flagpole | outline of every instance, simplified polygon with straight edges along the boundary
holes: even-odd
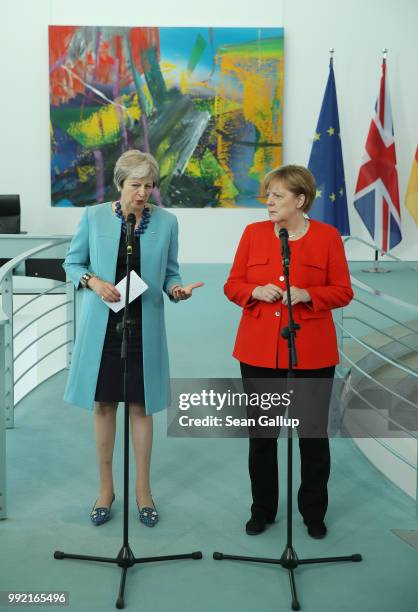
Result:
[[[362,270],[363,272],[372,273],[387,273],[391,271],[392,270],[385,269],[380,267],[379,264],[379,251],[376,247],[375,252],[374,261],[375,265],[368,269],[364,269]],[[388,52],[388,50],[386,47],[382,49],[383,61],[383,66],[385,66]]]

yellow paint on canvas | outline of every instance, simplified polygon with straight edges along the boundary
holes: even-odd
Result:
[[[180,79],[180,90],[183,95],[187,92],[188,82],[187,76],[185,70],[181,70]]]
[[[161,71],[164,76],[164,81],[166,86],[168,90],[172,88],[176,81],[176,77],[178,70],[178,66],[173,63],[165,61],[161,61],[160,64]]]
[[[244,118],[255,126],[259,134],[259,140],[266,142],[280,142],[280,126],[273,123],[273,114],[271,110],[271,100],[280,97],[280,88],[276,86],[276,90],[271,89],[273,80],[267,80],[263,70],[257,71],[257,58],[244,58],[238,54],[233,53],[230,55],[226,53],[221,56],[221,70],[222,74],[235,77],[240,83],[242,90],[242,106]],[[258,150],[255,157],[252,171],[256,174],[262,174],[266,171],[265,164],[265,155]],[[277,165],[280,161],[280,149],[276,148]],[[271,62],[275,58],[269,58]]]
[[[121,109],[125,124],[128,116],[130,119],[138,121],[141,116],[141,112],[138,101],[138,97],[136,93],[134,95],[130,94],[130,95],[126,94],[122,96],[117,100],[124,108]]]
[[[119,141],[120,135],[120,121],[119,112],[125,124],[129,119],[134,120],[138,120],[140,116],[140,111],[138,107],[134,105],[128,108],[119,107],[118,110],[114,104],[109,104],[91,115],[86,119],[71,124],[68,129],[68,133],[85,147],[92,148]]]
[[[94,166],[92,165],[86,165],[84,166],[77,166],[77,170],[78,178],[80,182],[86,182],[88,181],[90,176],[94,176],[96,175],[96,171]]]
[[[199,161],[197,159],[191,158],[188,163],[187,165],[186,172],[187,174],[196,177],[200,177],[203,175],[202,174]]]
[[[51,147],[53,147],[57,145],[53,127],[52,121],[50,121],[50,137]]]
[[[166,74],[177,70],[177,65],[173,63],[166,61],[161,61],[159,65],[160,65],[161,72],[164,74]]]
[[[239,191],[235,186],[233,181],[229,175],[225,172],[214,181],[215,186],[220,187],[221,191],[221,195],[222,201],[228,200],[235,201],[235,198],[239,195]]]
[[[84,120],[71,124],[68,129],[68,133],[76,140],[82,143],[84,147],[91,148],[96,147],[113,142],[117,142],[120,134],[118,118],[115,109],[112,104],[101,109]]]
[[[157,149],[156,154],[156,159],[161,160],[168,149],[170,145],[169,138],[165,138],[160,144]]]
[[[272,103],[281,104],[283,88],[283,56],[272,46],[263,44],[244,47],[234,46],[221,48],[217,58],[220,71],[220,81],[215,101],[218,134],[217,141],[217,158],[233,183],[233,174],[230,168],[230,154],[234,139],[229,134],[230,126],[234,124],[234,120],[240,121],[239,114],[256,128],[258,136],[257,141],[261,143],[272,144],[276,146],[260,146],[255,149],[253,161],[249,174],[260,181],[260,190],[264,174],[281,163],[281,147],[277,145],[282,141],[282,114],[277,107],[273,110]],[[237,115],[235,120],[231,105],[235,107]]]
[[[148,112],[151,112],[154,108],[154,102],[147,83],[144,83],[142,87],[142,92],[145,99],[146,107]],[[139,108],[138,99],[135,95],[138,106],[138,110]]]
[[[177,159],[177,155],[175,154],[165,154],[160,163],[160,176],[171,176],[174,170],[176,163]]]

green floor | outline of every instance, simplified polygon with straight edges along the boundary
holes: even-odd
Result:
[[[278,521],[259,537],[248,537],[242,528],[249,515],[250,495],[246,464],[246,439],[175,439],[166,437],[165,412],[155,416],[155,441],[152,470],[153,494],[162,519],[155,529],[147,529],[137,521],[133,498],[130,503],[130,542],[136,556],[164,555],[202,550],[204,560],[148,564],[129,570],[126,591],[126,608],[148,612],[175,612],[185,610],[196,612],[270,612],[290,609],[290,593],[287,572],[276,566],[212,560],[213,551],[270,557],[280,556],[286,542],[285,445],[280,441],[282,495]],[[0,590],[70,591],[70,609],[79,612],[113,610],[121,571],[110,565],[53,559],[54,549],[73,553],[115,556],[121,545],[122,515],[122,410],[119,410],[118,437],[115,456],[116,496],[113,520],[98,529],[91,526],[88,516],[97,492],[95,449],[93,440],[91,412],[66,405],[62,400],[65,371],[49,380],[24,399],[16,410],[16,428],[7,432],[8,482],[8,520],[0,522]],[[375,471],[348,439],[332,439],[332,474],[330,484],[330,504],[327,516],[329,535],[321,542],[309,538],[296,510],[294,516],[294,544],[299,557],[346,555],[361,552],[364,562],[301,566],[295,572],[302,609],[314,612],[354,611],[367,612],[415,612],[418,608],[418,552],[393,534],[390,529],[417,529],[415,502]],[[226,266],[184,266],[185,281],[204,280],[208,284],[187,303],[167,306],[167,324],[173,377],[226,377],[238,375],[238,368],[230,356],[239,311],[224,299],[221,288]],[[295,486],[298,482],[298,455],[295,451]]]

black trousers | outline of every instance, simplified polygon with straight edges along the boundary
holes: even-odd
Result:
[[[325,427],[321,427],[322,431],[321,437],[302,437],[299,431],[299,444],[301,464],[301,482],[298,492],[298,507],[301,514],[307,524],[322,521],[326,513],[328,504],[328,491],[327,486],[330,473],[330,452],[328,439]],[[278,511],[279,489],[277,447],[277,436],[273,438],[249,438],[249,469],[253,502],[251,508],[252,513],[270,521],[274,520]],[[245,390],[246,384],[245,379],[270,378],[286,379],[288,370],[252,366],[241,362],[241,373]],[[320,413],[317,420],[323,423],[327,422],[332,385],[323,381],[316,392],[315,403],[316,410],[320,405]],[[311,370],[294,370],[294,377],[308,379],[326,379],[331,382],[334,376],[335,366]]]

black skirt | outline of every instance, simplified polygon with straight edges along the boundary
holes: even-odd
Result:
[[[102,402],[123,402],[123,364],[119,350],[103,350],[99,374],[96,388],[95,401]],[[143,378],[142,357],[142,346],[134,350],[130,350],[128,357],[128,363],[129,369],[128,380],[127,401],[138,404],[145,405]]]
[[[123,362],[121,358],[121,345],[122,335],[117,332],[117,325],[122,322],[124,309],[115,314],[111,309],[109,315],[95,395],[95,401],[102,402],[123,402]],[[142,320],[142,304],[141,295],[130,304],[130,318],[133,323],[129,340],[128,364],[129,368],[127,396],[127,401],[145,405],[143,374]],[[122,230],[119,246],[115,283],[116,284],[126,276],[126,256],[125,235]],[[140,251],[139,238],[134,240],[133,257],[133,268],[139,276],[141,272]]]

